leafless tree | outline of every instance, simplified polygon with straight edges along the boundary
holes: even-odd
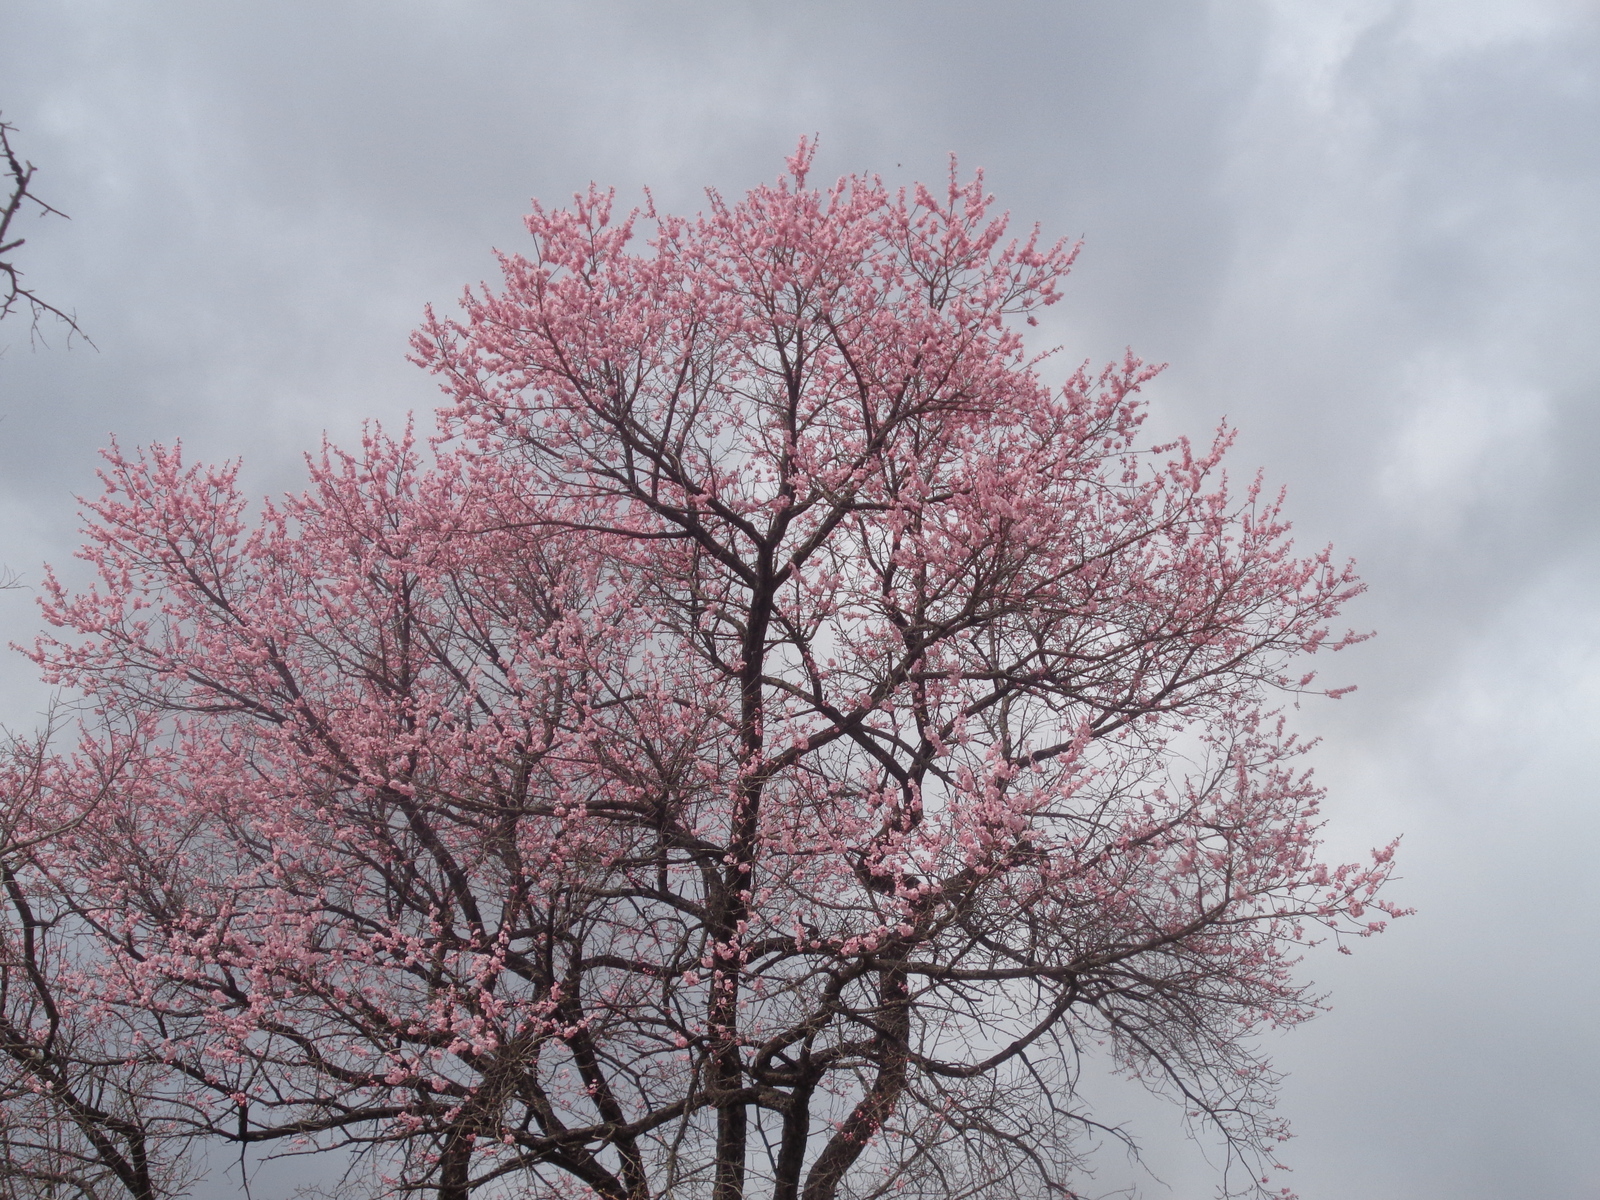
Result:
[[[0,298],[0,319],[4,319],[20,308],[26,309],[31,315],[33,335],[37,336],[41,318],[51,316],[68,326],[68,341],[75,334],[93,345],[73,315],[41,298],[31,287],[24,285],[21,271],[13,257],[14,252],[25,244],[26,238],[12,234],[13,221],[31,204],[38,210],[38,216],[54,215],[69,219],[67,215],[43,200],[32,191],[32,182],[37,169],[31,162],[19,158],[11,143],[11,136],[17,127],[0,120],[0,152],[4,157],[9,192],[0,211],[0,274],[5,292]]]

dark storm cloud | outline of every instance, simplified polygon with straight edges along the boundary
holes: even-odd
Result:
[[[1287,1150],[1305,1200],[1588,1198],[1600,1188],[1591,1150],[1600,1049],[1587,1008],[1595,991],[1598,800],[1585,755],[1600,733],[1595,451],[1600,450],[1600,80],[1600,23],[1587,0],[1354,0],[1307,3],[431,3],[124,4],[11,0],[0,12],[0,99],[47,197],[74,218],[29,229],[29,275],[78,314],[101,348],[29,350],[23,329],[0,330],[0,560],[29,576],[72,551],[73,493],[93,490],[94,452],[112,430],[129,442],[180,437],[197,457],[243,456],[256,487],[292,487],[301,449],[434,404],[433,385],[402,358],[419,310],[494,272],[489,246],[519,249],[528,196],[559,202],[592,179],[618,185],[626,203],[648,182],[666,209],[694,208],[705,184],[733,192],[774,174],[800,134],[821,133],[820,174],[876,170],[892,181],[942,178],[948,152],[977,167],[1019,221],[1087,242],[1073,284],[1043,332],[1066,345],[1062,365],[1134,349],[1172,367],[1151,390],[1156,428],[1204,436],[1224,415],[1241,430],[1234,470],[1286,484],[1303,539],[1356,555],[1373,588],[1351,617],[1383,635],[1326,666],[1364,689],[1339,705],[1308,705],[1299,719],[1329,739],[1319,756],[1339,848],[1352,855],[1405,830],[1403,900],[1423,910],[1347,960],[1315,952],[1307,967],[1333,989],[1338,1010],[1284,1040],[1285,1106],[1302,1134]],[[1207,1173],[1167,1115],[1112,1087],[1106,1102],[1145,1122],[1152,1159],[1179,1196],[1205,1194]],[[24,725],[43,698],[26,664],[9,664],[0,711]],[[6,631],[25,640],[35,623],[25,595],[0,596]]]

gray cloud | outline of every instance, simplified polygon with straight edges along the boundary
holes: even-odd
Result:
[[[1334,990],[1335,1011],[1284,1040],[1285,1108],[1302,1135],[1286,1150],[1305,1200],[1592,1197],[1600,1044],[1594,1031],[1597,796],[1586,756],[1600,730],[1595,451],[1600,448],[1600,146],[1600,14],[1585,0],[1355,0],[1194,3],[499,3],[210,4],[11,1],[0,48],[1,99],[49,199],[74,217],[31,229],[27,268],[57,302],[72,306],[102,349],[28,349],[23,329],[0,330],[0,560],[29,576],[74,548],[73,493],[94,490],[95,452],[112,430],[130,442],[181,437],[198,457],[243,456],[258,488],[293,487],[300,450],[434,404],[433,385],[402,358],[420,309],[493,272],[490,246],[518,249],[528,196],[558,202],[593,178],[679,210],[774,175],[799,134],[822,134],[821,171],[939,178],[949,151],[987,177],[1017,219],[1087,241],[1075,282],[1045,331],[1072,361],[1135,349],[1172,367],[1151,390],[1157,428],[1203,435],[1224,415],[1241,430],[1235,469],[1287,483],[1303,538],[1356,555],[1373,587],[1352,617],[1383,635],[1328,665],[1363,691],[1299,715],[1319,733],[1336,845],[1349,855],[1405,831],[1403,899],[1422,911],[1347,960],[1317,951],[1307,968]],[[1204,1194],[1207,1169],[1168,1115],[1113,1087],[1107,1101],[1141,1122],[1172,1196]],[[0,715],[25,726],[44,699],[25,662],[0,670]],[[5,632],[26,640],[35,622],[26,596],[0,595]]]

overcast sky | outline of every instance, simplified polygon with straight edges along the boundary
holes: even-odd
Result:
[[[92,492],[99,446],[181,438],[192,457],[241,457],[257,490],[294,487],[303,449],[436,404],[434,382],[404,361],[405,338],[423,310],[494,272],[491,247],[520,250],[529,197],[560,203],[593,178],[680,212],[775,176],[799,135],[821,134],[818,177],[865,170],[895,181],[942,178],[949,153],[978,168],[1015,219],[1086,241],[1080,265],[1047,330],[1073,361],[1135,352],[1171,367],[1149,391],[1157,429],[1204,436],[1224,416],[1242,431],[1233,464],[1286,485],[1303,545],[1330,542],[1357,559],[1372,589],[1350,616],[1381,636],[1325,665],[1329,680],[1361,685],[1353,697],[1306,707],[1339,853],[1406,835],[1394,898],[1420,910],[1348,958],[1314,951],[1305,971],[1331,992],[1332,1012],[1282,1040],[1283,1108],[1300,1135],[1285,1151],[1303,1200],[1593,1200],[1600,1192],[1600,790],[1594,766],[1600,719],[1600,0],[1160,0],[778,3],[270,0],[269,4],[0,0],[0,104],[44,196],[73,220],[29,221],[20,263],[46,299],[75,311],[98,351],[43,327],[49,344],[30,347],[24,320],[0,327],[0,560],[29,583],[77,546],[74,494]],[[1170,1113],[1108,1085],[1108,1115],[1132,1119],[1164,1184],[1138,1177],[1146,1196],[1206,1196],[1210,1171]],[[48,696],[15,655],[0,667],[0,718],[27,728]],[[27,593],[0,594],[0,640],[31,638],[37,620]],[[218,1168],[205,1195],[234,1196],[237,1179]],[[284,1190],[264,1175],[256,1200]],[[1113,1158],[1101,1186],[1128,1174]]]

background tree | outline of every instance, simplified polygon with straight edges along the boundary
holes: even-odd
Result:
[[[4,291],[0,296],[0,319],[7,317],[21,304],[29,311],[32,333],[36,336],[41,317],[52,316],[67,326],[69,339],[73,333],[90,341],[72,315],[40,298],[36,291],[22,284],[22,272],[13,259],[14,252],[25,244],[26,238],[14,235],[12,227],[15,219],[31,205],[38,210],[38,215],[67,216],[31,192],[32,182],[36,169],[32,163],[18,158],[11,144],[11,135],[16,132],[15,126],[0,120],[0,152],[5,162],[8,194],[0,208],[0,270]]]
[[[156,1150],[159,1124],[151,1116],[161,1106],[138,1087],[143,1073],[105,1043],[99,1023],[85,1014],[73,984],[76,963],[61,904],[32,868],[31,851],[63,832],[44,789],[52,767],[48,735],[37,740],[13,739],[0,750],[0,1053],[0,1195],[6,1198],[131,1196],[143,1200],[171,1194],[178,1180]],[[29,312],[33,336],[42,317],[51,315],[88,341],[74,316],[45,301],[23,283],[13,255],[27,240],[13,234],[13,222],[30,204],[42,215],[64,215],[31,191],[35,165],[19,158],[10,142],[16,127],[0,120],[0,155],[4,158],[8,193],[0,207],[0,320],[23,305]],[[0,587],[14,586],[8,572]],[[79,795],[77,817],[85,811]]]
[[[0,1196],[8,1200],[98,1200],[116,1196],[152,1200],[180,1194],[193,1175],[182,1154],[184,1124],[154,1085],[157,1071],[139,1061],[138,1047],[115,1036],[126,1027],[112,1015],[96,1011],[86,979],[95,946],[78,938],[70,902],[38,868],[33,852],[56,840],[91,811],[96,797],[82,790],[91,777],[100,779],[100,796],[116,781],[115,742],[112,757],[74,763],[69,771],[75,791],[64,805],[56,786],[64,766],[48,752],[49,735],[34,740],[12,739],[0,758]]]
[[[1007,238],[978,181],[898,194],[862,177],[809,191],[805,146],[785,179],[690,221],[648,211],[615,221],[605,193],[529,216],[533,255],[503,258],[504,291],[466,296],[462,321],[428,320],[415,348],[452,394],[431,468],[409,442],[371,435],[356,456],[325,449],[308,491],[250,518],[231,469],[186,468],[175,451],[113,452],[85,551],[102,582],[77,596],[53,585],[46,615],[69,634],[36,650],[51,679],[81,688],[110,726],[141,730],[137,771],[49,850],[81,920],[108,950],[102,1001],[141,1030],[219,1137],[300,1148],[355,1146],[377,1189],[431,1189],[447,1200],[484,1188],[612,1197],[1072,1193],[1096,1121],[1076,1088],[1082,1052],[1096,1047],[1219,1131],[1250,1172],[1224,1189],[1257,1189],[1281,1130],[1253,1032],[1303,1020],[1315,1006],[1291,968],[1313,929],[1367,935],[1390,850],[1364,868],[1317,860],[1317,792],[1269,697],[1313,686],[1290,660],[1334,644],[1328,625],[1359,585],[1327,552],[1297,558],[1276,506],[1254,485],[1235,497],[1218,467],[1227,443],[1140,448],[1138,388],[1154,373],[1132,359],[1047,389],[1014,324],[1055,299],[1073,249]],[[630,248],[641,216],[655,224],[643,253]]]

